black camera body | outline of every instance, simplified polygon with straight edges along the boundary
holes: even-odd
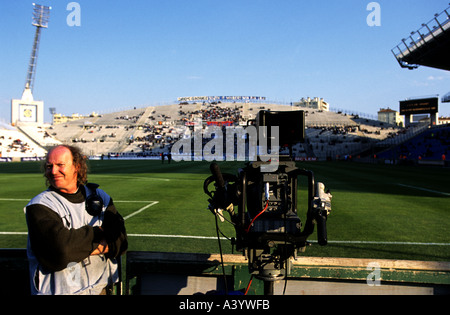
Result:
[[[209,209],[215,214],[223,217],[223,211],[229,212],[231,220],[235,228],[236,234],[236,249],[243,252],[248,259],[250,273],[265,281],[275,281],[284,279],[289,273],[291,257],[297,257],[297,252],[304,252],[307,244],[307,239],[314,231],[314,226],[318,224],[318,243],[323,246],[327,244],[326,220],[331,210],[331,194],[325,192],[323,183],[315,183],[313,172],[298,168],[290,156],[278,156],[275,162],[273,155],[271,162],[264,158],[260,160],[251,162],[245,167],[239,170],[237,176],[229,174],[222,174],[217,164],[211,163],[212,176],[205,180],[204,190],[210,197]],[[289,145],[304,140],[304,111],[274,113],[261,111],[256,120],[257,126],[265,126],[269,127],[282,125],[279,142],[281,146]],[[303,227],[297,208],[298,201],[299,177],[306,177],[308,193],[306,220]],[[208,185],[215,182],[216,191],[212,192],[208,191]],[[238,206],[237,213],[233,209]]]
[[[290,271],[290,257],[297,257],[297,252],[305,252],[308,237],[314,232],[314,226],[318,224],[318,243],[322,246],[327,245],[327,238],[326,221],[331,209],[331,194],[325,193],[323,183],[315,184],[313,172],[297,168],[294,162],[285,157],[279,160],[278,171],[267,173],[261,170],[261,164],[267,162],[257,162],[253,163],[242,170],[239,177],[242,196],[238,205],[238,213],[239,221],[237,225],[244,228],[236,229],[237,242],[236,240],[237,250],[242,250],[248,256],[250,272],[256,275],[263,280],[274,281],[283,279]],[[308,205],[305,224],[303,227],[297,208],[298,200],[297,196],[299,177],[306,177],[308,184]]]

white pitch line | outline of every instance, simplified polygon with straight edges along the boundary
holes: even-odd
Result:
[[[152,234],[127,234],[127,235],[132,237],[136,237],[163,238],[173,238],[192,239],[198,239],[215,240],[218,238],[217,237],[197,236],[177,235],[170,235]],[[220,239],[224,239],[226,238],[222,238]]]
[[[431,243],[409,242],[399,242],[365,241],[328,241],[328,243],[333,244],[360,244],[364,245],[364,244],[387,245],[404,245],[427,246],[450,246],[450,243]],[[216,240],[218,237],[197,236],[179,235],[173,235],[151,234],[128,234],[129,237],[137,237],[160,238],[172,238],[191,239],[195,239]],[[0,235],[27,235],[27,232],[0,232]],[[311,243],[316,243],[317,241],[312,240]],[[226,240],[226,238],[221,238],[222,240]]]
[[[396,245],[410,245],[431,246],[450,246],[450,243],[430,243],[408,242],[398,242],[366,241],[328,241],[328,243],[345,244],[365,244]],[[178,238],[199,239],[216,240],[218,237],[197,236],[175,235],[150,234],[128,234],[128,236],[135,237],[147,237],[152,238],[150,237],[161,238]],[[308,242],[316,243],[317,241],[312,240]],[[220,238],[225,240],[227,238]]]
[[[0,235],[28,235],[28,232],[0,232]]]
[[[124,216],[124,220],[126,220],[138,214],[152,206],[153,206],[159,203],[159,201],[113,201],[116,203],[150,203],[136,211],[125,217]],[[22,199],[4,198],[0,198],[0,201],[29,201],[29,199]],[[6,232],[0,232],[0,235],[5,235]],[[13,233],[15,232],[11,232],[9,233]]]
[[[143,201],[139,200],[127,201],[119,201],[113,200],[114,203],[152,203],[157,202],[158,204],[158,201]]]
[[[123,218],[125,220],[126,220],[138,214],[152,206],[157,204],[160,202],[156,201],[154,201],[152,202],[138,210]]]
[[[119,177],[122,179],[131,179],[139,181],[164,181],[168,182],[172,180],[171,179],[155,177],[141,177],[123,176],[107,175],[103,175],[99,174],[94,176],[99,177],[115,178]]]
[[[156,201],[138,200],[129,200],[131,201],[123,200],[114,200],[114,203],[152,203]],[[28,199],[24,199],[8,198],[0,198],[0,201],[25,201],[29,202],[32,198]]]
[[[411,242],[398,242],[370,241],[328,241],[328,243],[343,244],[365,244],[386,245],[409,245],[428,246],[450,246],[450,243],[431,243]],[[318,241],[314,241],[312,242],[316,242]]]
[[[437,194],[443,195],[446,196],[450,196],[450,193],[448,193],[432,190],[424,188],[413,186],[402,184],[397,183],[399,184],[396,185],[419,190],[425,191],[427,192],[431,192]]]

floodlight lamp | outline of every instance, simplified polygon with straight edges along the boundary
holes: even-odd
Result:
[[[49,20],[51,7],[47,6],[45,6],[33,3],[34,8],[33,13],[32,25],[38,27],[40,27],[47,28]]]

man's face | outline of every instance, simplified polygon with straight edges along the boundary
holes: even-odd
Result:
[[[78,190],[77,183],[77,170],[73,163],[73,159],[72,154],[68,148],[64,147],[57,147],[49,153],[45,167],[45,175],[53,187],[64,193],[74,193]]]

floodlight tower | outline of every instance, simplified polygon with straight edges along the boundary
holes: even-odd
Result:
[[[39,46],[42,28],[48,28],[48,24],[51,7],[44,6],[33,3],[34,8],[33,13],[32,25],[36,27],[36,31],[28,69],[25,87],[21,99],[12,99],[11,104],[11,125],[26,124],[37,124],[39,125],[44,123],[44,105],[43,101],[35,101],[32,94],[34,83]]]
[[[33,91],[36,69],[38,53],[42,28],[48,28],[48,24],[49,20],[51,7],[41,5],[33,3],[34,8],[33,13],[32,25],[37,27],[36,29],[32,51],[30,59],[25,87],[25,90],[29,89],[31,93]]]

